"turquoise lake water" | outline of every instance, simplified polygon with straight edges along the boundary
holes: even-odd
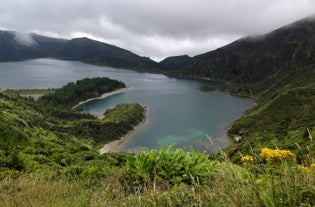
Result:
[[[119,149],[123,151],[134,150],[141,150],[147,148],[157,148],[159,141],[165,146],[175,143],[177,147],[188,149],[192,146],[199,151],[206,150],[210,152],[216,151],[217,147],[210,143],[206,136],[212,137],[216,145],[223,147],[228,145],[232,142],[226,135],[226,127],[243,114],[248,109],[253,106],[253,100],[248,98],[238,97],[215,91],[211,92],[202,92],[197,89],[201,85],[218,86],[218,83],[204,81],[170,78],[163,75],[146,73],[139,73],[134,71],[121,69],[116,69],[108,67],[96,66],[74,61],[66,61],[51,59],[37,59],[24,61],[0,63],[0,88],[5,89],[9,88],[13,89],[32,88],[57,88],[69,82],[88,77],[107,77],[123,81],[130,89],[126,92],[109,97],[105,99],[95,100],[80,106],[80,109],[95,115],[99,115],[105,112],[107,108],[111,108],[120,103],[130,103],[137,102],[148,108],[147,121],[129,135],[125,142],[123,142]]]

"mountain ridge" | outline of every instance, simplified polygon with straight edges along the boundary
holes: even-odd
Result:
[[[18,61],[28,59],[51,57],[55,58],[75,60],[95,64],[119,68],[133,69],[138,71],[159,72],[159,67],[157,63],[149,58],[140,56],[125,49],[112,45],[94,40],[85,37],[70,39],[72,40],[53,38],[44,36],[33,33],[27,34],[23,34],[12,31],[2,31],[0,33],[0,61],[4,62],[7,61]]]

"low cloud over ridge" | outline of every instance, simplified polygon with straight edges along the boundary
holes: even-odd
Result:
[[[0,3],[0,11],[2,15],[0,22],[0,28],[25,32],[35,32],[51,36],[69,38],[81,36],[86,36],[125,48],[141,55],[159,58],[174,55],[187,54],[191,56],[217,48],[243,36],[265,33],[289,23],[313,14],[315,10],[315,1],[311,0],[267,0],[263,1],[257,0],[189,0],[185,1],[177,0],[154,0],[150,1],[144,0],[117,0],[113,1],[107,0],[91,0],[87,1],[81,0],[43,0],[11,0]]]

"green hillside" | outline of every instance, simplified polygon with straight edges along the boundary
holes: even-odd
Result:
[[[61,170],[65,167],[69,167],[76,164],[83,165],[87,159],[92,161],[100,157],[98,150],[102,145],[116,139],[119,139],[130,131],[143,120],[145,115],[144,108],[138,104],[122,104],[110,110],[106,111],[104,119],[98,119],[91,115],[84,113],[72,111],[71,107],[67,107],[70,102],[50,104],[46,100],[50,100],[51,96],[56,101],[62,91],[67,91],[69,97],[74,97],[77,102],[71,100],[71,103],[77,104],[82,96],[74,93],[79,91],[83,94],[95,92],[106,89],[108,91],[125,85],[123,83],[105,78],[96,78],[77,81],[77,84],[71,83],[60,89],[55,90],[53,94],[44,95],[39,101],[18,97],[10,97],[1,93],[0,94],[0,151],[1,157],[0,170],[13,170],[31,172],[38,170],[48,169],[52,168]],[[74,90],[68,91],[70,84]],[[81,83],[85,83],[83,89]]]

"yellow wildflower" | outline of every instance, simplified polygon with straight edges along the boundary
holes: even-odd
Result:
[[[255,161],[254,160],[253,156],[249,155],[245,155],[247,156],[243,156],[241,159],[241,160],[243,164],[243,165],[247,166],[251,164],[251,163]]]
[[[294,158],[294,154],[291,151],[287,150],[272,149],[266,148],[262,148],[264,149],[261,149],[260,157],[264,159],[268,162],[277,161],[283,160],[292,159]]]
[[[247,155],[245,157],[244,155],[241,159],[242,162],[253,162],[254,160],[253,156]]]
[[[307,173],[311,172],[310,168],[303,166],[298,166],[298,169],[302,172]]]

